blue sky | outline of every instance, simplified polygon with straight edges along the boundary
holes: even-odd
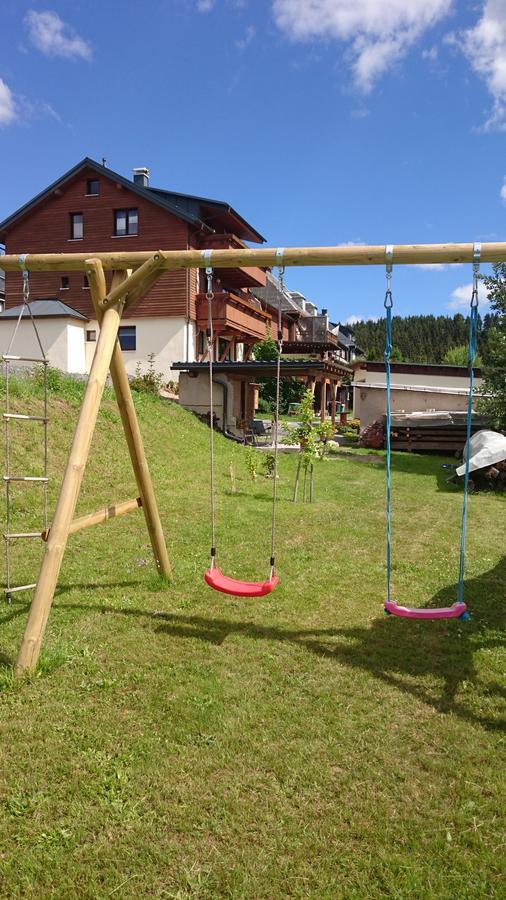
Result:
[[[413,243],[505,239],[506,196],[506,0],[182,0],[34,2],[3,0],[0,76],[0,220],[85,156],[107,159],[110,167],[128,176],[134,166],[149,166],[152,185],[228,200],[267,238],[269,245],[292,246],[356,243]],[[379,268],[287,270],[287,286],[302,291],[337,319],[381,315],[385,280]],[[400,314],[465,312],[471,276],[468,266],[436,269],[402,267],[394,273],[395,311]]]

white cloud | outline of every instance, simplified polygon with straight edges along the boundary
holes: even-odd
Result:
[[[459,286],[453,290],[451,295],[453,299],[446,305],[448,309],[456,310],[469,309],[472,294],[473,284],[469,283],[464,285]],[[479,302],[480,306],[487,305],[489,304],[484,287],[479,292]]]
[[[351,314],[345,321],[344,324],[352,326],[359,322],[368,321],[377,322],[380,318],[377,316],[368,316]]]
[[[432,46],[431,48],[425,49],[422,53],[422,59],[428,60],[430,62],[436,62],[438,58],[438,50],[437,46]]]
[[[49,10],[39,12],[31,10],[25,15],[25,23],[27,27],[31,43],[46,56],[73,59],[91,60],[92,52],[90,44],[80,37],[74,29],[60,18],[56,12]]]
[[[254,39],[256,35],[256,28],[252,25],[247,27],[243,38],[235,41],[235,47],[242,50],[246,48]]]
[[[506,202],[506,179],[505,179],[503,184],[501,187],[500,192],[500,196],[502,200]]]
[[[489,117],[484,126],[485,130],[499,129],[506,130],[506,0],[485,0],[481,17],[475,26],[459,34],[450,36],[450,41],[463,51],[475,72],[484,80],[489,91],[493,98],[493,107]]]
[[[212,10],[214,6],[215,0],[197,0],[196,6],[197,12],[208,12]]]
[[[11,124],[16,119],[17,115],[16,105],[12,91],[4,81],[0,78],[0,127]]]
[[[448,267],[444,264],[440,263],[433,263],[431,264],[414,264],[414,268],[425,270],[441,271],[446,269]]]
[[[424,33],[450,12],[453,0],[379,0],[279,0],[273,0],[273,14],[277,26],[293,40],[303,41],[334,38],[346,44],[351,59],[355,84],[365,93],[371,90],[376,80],[395,64]]]

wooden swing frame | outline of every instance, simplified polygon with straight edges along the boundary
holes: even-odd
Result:
[[[164,271],[182,268],[203,268],[210,263],[214,268],[263,267],[285,266],[386,265],[385,246],[351,246],[285,248],[282,252],[274,248],[214,250],[205,258],[203,250],[181,250],[149,252],[27,254],[24,264],[29,272],[45,271],[54,272],[83,271],[88,277],[91,296],[100,330],[89,376],[51,527],[44,535],[45,550],[15,668],[16,675],[34,670],[37,664],[69,534],[139,507],[143,510],[157,568],[160,574],[169,579],[171,571],[164,535],[127,375],[118,339],[118,330],[123,312],[140,300],[153,286]],[[95,428],[104,388],[110,371],[140,497],[74,520],[75,510]],[[474,244],[396,245],[393,249],[393,264],[456,264],[473,262]],[[506,260],[506,242],[482,243],[481,262],[495,263]],[[19,255],[0,255],[0,268],[7,272],[22,271]],[[113,271],[111,286],[107,291],[105,271]]]

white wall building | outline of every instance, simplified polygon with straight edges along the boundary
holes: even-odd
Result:
[[[42,346],[51,366],[69,373],[86,374],[86,364],[85,343],[88,318],[57,300],[35,300],[30,305]],[[42,354],[28,310],[25,308],[10,351],[12,355],[34,359],[41,358]],[[6,354],[18,320],[23,307],[17,306],[3,311],[0,315],[0,354]],[[33,362],[24,362],[20,359],[19,366],[33,367]]]
[[[150,355],[154,354],[153,364],[156,372],[162,374],[166,380],[177,378],[169,369],[173,360],[186,359],[194,362],[195,324],[192,320],[188,324],[184,318],[167,317],[162,318],[124,318],[118,332],[127,372],[130,376],[134,376],[139,365],[143,373],[147,370]],[[99,333],[97,320],[92,320],[58,300],[34,300],[30,305],[44,350],[52,366],[66,373],[89,374]],[[37,358],[41,355],[35,332],[26,308],[10,352],[16,356]],[[20,305],[0,313],[0,354],[7,351],[21,309]],[[20,361],[18,365],[34,365]]]
[[[392,413],[430,412],[434,411],[465,412],[467,408],[469,395],[469,375],[466,367],[445,365],[404,363],[391,363],[391,399]],[[386,370],[384,362],[362,361],[354,365],[353,396],[353,416],[360,419],[361,427],[366,427],[386,413]],[[481,373],[479,369],[475,369],[474,389],[478,390],[482,383]]]

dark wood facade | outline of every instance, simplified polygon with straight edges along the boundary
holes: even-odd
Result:
[[[108,169],[93,163],[92,167],[80,166],[70,178],[65,177],[5,222],[0,234],[9,254],[65,252],[96,252],[245,246],[242,240],[227,230],[241,217],[228,215],[226,205],[217,202],[208,227],[204,221],[195,223],[164,208],[158,202],[160,192],[136,189],[135,185]],[[197,294],[205,288],[201,274],[193,269],[165,272],[155,286],[128,315],[134,317],[182,317],[189,321],[197,320]],[[30,278],[31,295],[33,299],[56,298],[89,317],[94,318],[91,300],[83,273],[59,273],[33,273]],[[251,327],[245,330],[245,337],[248,341],[258,328],[258,314],[254,302],[248,311],[248,287],[265,284],[265,273],[260,269],[238,269],[215,271],[215,279],[221,291],[232,291],[242,300],[244,316],[251,315]],[[115,210],[136,208],[138,217],[138,234],[115,237]],[[8,273],[6,287],[6,304],[15,307],[22,299],[21,274]],[[70,218],[74,214],[83,214],[83,239],[72,239]],[[90,195],[88,189],[90,180],[98,181],[98,194]],[[237,323],[234,311],[234,321],[229,324],[236,330]]]

